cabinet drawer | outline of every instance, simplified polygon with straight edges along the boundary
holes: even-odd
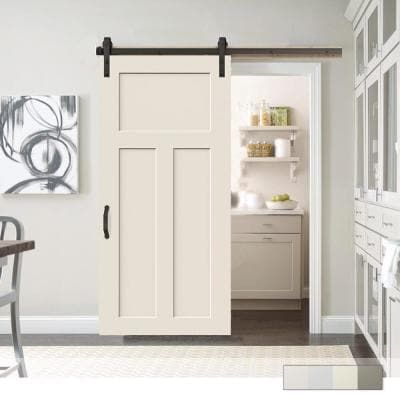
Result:
[[[355,222],[357,222],[363,225],[365,225],[366,221],[365,222],[366,216],[366,211],[365,209],[366,203],[364,203],[359,201],[355,201],[354,210],[354,216]]]
[[[366,204],[365,208],[366,216],[366,226],[371,229],[375,231],[380,231],[381,229],[381,218],[382,208],[378,206],[370,204]]]
[[[391,239],[400,239],[400,212],[394,210],[382,208],[381,215],[381,226],[380,230],[383,235]]]
[[[366,228],[356,223],[354,227],[354,240],[355,244],[359,246],[360,248],[365,249],[366,245]]]
[[[365,231],[365,251],[374,258],[379,261],[381,260],[381,236],[367,229]]]
[[[301,233],[301,216],[269,215],[253,215],[247,216],[232,216],[232,233]]]

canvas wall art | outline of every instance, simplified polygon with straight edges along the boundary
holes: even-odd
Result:
[[[2,96],[0,100],[0,193],[27,194],[73,194],[78,192],[78,96],[59,96],[49,95],[47,96]]]

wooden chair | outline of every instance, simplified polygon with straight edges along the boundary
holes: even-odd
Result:
[[[21,263],[22,253],[18,253],[13,256],[12,271],[11,288],[3,289],[0,285],[0,307],[10,305],[11,323],[12,338],[15,356],[16,360],[16,364],[10,367],[0,368],[0,377],[6,376],[17,370],[20,377],[27,377],[26,369],[23,351],[21,343],[19,312],[19,299],[20,287]],[[15,230],[15,240],[23,240],[24,233],[23,231],[23,227],[19,221],[11,217],[0,216],[0,240],[5,240],[5,237],[8,226],[13,226]],[[1,284],[2,267],[0,263],[0,282]]]

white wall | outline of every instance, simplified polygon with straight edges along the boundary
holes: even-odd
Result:
[[[232,76],[231,99],[232,120],[231,133],[232,162],[231,167],[232,172],[231,183],[232,190],[236,191],[242,188],[262,194],[265,199],[269,199],[275,194],[286,193],[290,194],[291,198],[299,202],[299,206],[305,210],[302,229],[303,234],[302,251],[304,268],[303,279],[303,287],[308,287],[308,217],[309,203],[308,199],[309,131],[309,78],[304,76]],[[292,156],[300,157],[300,163],[296,172],[297,182],[291,182],[289,176],[289,164],[281,164],[247,163],[244,172],[240,166],[240,159],[247,154],[240,137],[239,126],[249,124],[248,112],[244,104],[264,100],[272,106],[285,106],[290,107],[290,123],[299,127]],[[281,137],[288,138],[288,134],[276,133],[247,133],[244,138],[245,144],[250,140],[266,141],[273,144],[275,138]]]
[[[353,165],[352,114],[352,63],[353,55],[351,26],[343,16],[348,0],[251,0],[247,1],[227,0],[35,0],[1,1],[0,36],[2,40],[0,71],[0,91],[1,95],[20,94],[56,94],[77,93],[81,98],[80,152],[82,193],[76,196],[30,196],[0,197],[0,213],[12,215],[22,220],[26,227],[27,236],[36,240],[37,250],[25,255],[22,285],[22,315],[93,315],[97,314],[96,271],[96,239],[100,234],[101,212],[96,203],[100,188],[98,138],[99,134],[98,79],[96,68],[101,62],[101,58],[95,56],[95,48],[102,40],[103,36],[110,35],[116,46],[215,46],[219,36],[226,35],[231,46],[274,46],[278,45],[309,46],[342,46],[344,51],[342,59],[323,59],[322,77],[323,81],[322,127],[323,144],[323,314],[345,315],[353,312],[352,235],[352,169]]]

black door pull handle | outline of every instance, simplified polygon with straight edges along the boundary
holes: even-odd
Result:
[[[103,217],[103,230],[105,239],[109,239],[110,236],[108,228],[108,216],[110,207],[107,204],[104,208]]]

